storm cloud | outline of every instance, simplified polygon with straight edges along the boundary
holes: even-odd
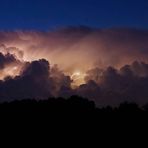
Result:
[[[73,95],[77,95],[89,98],[91,100],[95,101],[96,104],[101,106],[108,105],[117,105],[125,101],[131,102],[135,102],[139,104],[145,104],[148,100],[148,64],[143,62],[139,62],[135,61],[130,65],[126,65],[118,69],[113,67],[109,67],[104,69],[97,68],[91,69],[86,73],[85,78],[85,84],[80,85],[76,88],[72,88],[71,85],[73,81],[70,76],[66,75],[55,65],[51,67],[48,61],[42,58],[41,60],[29,62],[26,62],[20,75],[13,78],[11,77],[7,77],[3,80],[0,81],[0,91],[1,101],[10,101],[18,99],[34,98],[39,99],[46,99],[49,97],[59,97],[57,96],[68,97]]]
[[[17,75],[19,74],[21,69],[22,69],[23,63],[23,62],[16,58],[16,56],[10,53],[5,53],[5,54],[1,52],[0,53],[0,78],[1,80],[5,78],[5,77]]]
[[[20,74],[20,75],[13,77],[15,78],[10,77],[6,77],[5,79],[0,81],[0,93],[1,99],[0,101],[9,101],[23,99],[31,98],[40,99],[46,99],[49,97],[53,97],[58,96],[58,95],[63,87],[68,88],[70,89],[70,85],[71,81],[69,76],[65,76],[60,70],[54,68],[50,68],[49,62],[48,61],[44,59],[41,59],[37,61],[28,62],[24,63],[23,69]]]
[[[126,65],[122,67],[119,69],[117,69],[113,67],[109,67],[105,69],[101,69],[97,68],[89,70],[87,73],[85,78],[86,82],[85,84],[81,85],[77,88],[77,94],[86,97],[88,96],[98,104],[101,105],[105,105],[109,104],[114,105],[118,105],[123,102],[127,101],[128,102],[135,102],[139,104],[143,104],[147,102],[148,102],[148,64],[147,64],[143,62],[139,62],[135,61],[130,65]]]
[[[23,52],[23,59],[31,61],[40,59],[44,58],[50,61],[51,64],[58,64],[60,68],[66,72],[71,73],[76,70],[80,70],[84,72],[96,65],[100,67],[109,66],[120,67],[126,64],[130,64],[134,61],[138,60],[142,61],[147,62],[148,50],[148,30],[128,29],[95,29],[87,27],[81,26],[79,27],[70,27],[49,31],[45,32],[33,31],[28,31],[0,32],[0,43],[5,45],[8,47],[14,47],[18,49]]]
[[[69,27],[45,32],[33,31],[11,31],[7,32],[3,31],[0,32],[0,79],[1,77],[0,86],[0,91],[1,101],[7,101],[16,99],[31,98],[44,99],[50,97],[57,97],[59,96],[68,97],[72,95],[78,95],[83,96],[95,101],[99,105],[116,105],[122,102],[127,101],[136,102],[140,104],[148,103],[148,30],[128,29],[97,29],[81,26],[79,27]]]

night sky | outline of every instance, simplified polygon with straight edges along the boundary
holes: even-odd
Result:
[[[148,103],[148,0],[0,0],[0,102],[11,101],[18,99],[34,98],[39,99],[46,99],[50,97],[62,97],[67,98],[73,95],[81,96],[92,100],[98,105],[117,105],[123,102],[135,102],[141,105]]]
[[[146,28],[148,28],[148,0],[0,0],[0,30],[6,29],[4,30],[19,29],[30,29],[47,30],[51,28],[54,28],[66,26],[75,26],[84,25],[92,27],[102,28],[123,27]]]

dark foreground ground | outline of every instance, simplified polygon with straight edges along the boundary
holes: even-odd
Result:
[[[68,99],[58,98],[57,99],[51,98],[47,100],[42,100],[38,101],[31,99],[18,101],[14,101],[10,103],[4,103],[0,104],[0,134],[7,139],[9,137],[10,139],[16,137],[17,135],[16,142],[20,139],[24,141],[29,138],[30,138],[32,142],[35,136],[35,143],[38,143],[42,137],[49,140],[47,141],[49,145],[52,140],[48,137],[52,137],[56,142],[57,145],[59,139],[64,142],[63,138],[67,144],[68,138],[74,142],[70,144],[74,144],[79,136],[81,142],[83,138],[85,144],[93,137],[97,138],[96,142],[99,146],[102,140],[113,139],[112,143],[113,142],[117,143],[117,138],[124,142],[125,139],[129,139],[131,141],[132,136],[138,137],[138,138],[144,135],[147,135],[148,123],[147,121],[148,117],[148,108],[146,104],[143,108],[139,108],[137,104],[131,103],[122,103],[119,107],[115,108],[110,107],[98,108],[95,106],[94,102],[88,100],[77,96],[73,96]],[[103,143],[107,145],[107,142]]]

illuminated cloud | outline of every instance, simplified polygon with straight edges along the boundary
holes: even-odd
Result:
[[[124,101],[135,101],[139,103],[147,102],[148,94],[148,65],[145,63],[148,63],[148,30],[124,29],[94,29],[86,27],[70,27],[47,32],[29,31],[13,31],[8,32],[0,31],[0,77],[2,81],[0,83],[0,95],[4,99],[1,101],[28,97],[37,98],[47,98],[51,96],[62,96],[67,97],[76,94],[93,99],[96,103],[101,105],[110,104],[114,105]]]
[[[0,32],[0,44],[4,44],[8,47],[14,47],[18,49],[23,52],[23,59],[31,61],[36,60],[43,58],[47,59],[52,64],[58,64],[61,69],[65,72],[69,73],[73,73],[74,71],[78,71],[85,72],[90,69],[94,66],[98,65],[99,67],[110,66],[120,67],[125,64],[129,64],[136,60],[141,61],[148,62],[147,58],[148,54],[148,30],[124,29],[93,29],[86,27],[68,27],[66,28],[47,32],[27,31],[5,32]]]
[[[20,72],[23,66],[23,63],[16,58],[15,55],[9,54],[11,53],[7,53],[3,54],[5,53],[0,53],[0,78],[1,80],[5,78],[5,77],[12,76],[12,77],[18,75],[19,75]]]

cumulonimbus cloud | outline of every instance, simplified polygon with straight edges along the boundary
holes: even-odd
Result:
[[[31,97],[38,98],[46,98],[52,96],[69,96],[75,94],[84,96],[94,100],[99,104],[116,104],[125,101],[134,101],[140,103],[148,102],[147,98],[148,96],[148,67],[146,63],[148,63],[148,30],[126,29],[94,29],[87,27],[67,27],[69,28],[60,29],[47,32],[31,31],[12,31],[8,32],[2,31],[0,33],[0,49],[1,57],[0,66],[2,66],[0,73],[2,75],[0,85],[0,96],[5,100]],[[84,81],[85,83],[76,87],[71,88],[73,81],[71,76],[76,71],[78,75],[83,74]],[[7,70],[8,66],[10,73],[6,74]],[[47,59],[45,60],[38,60],[40,59]]]
[[[129,64],[136,60],[147,62],[148,48],[148,30],[126,29],[95,29],[84,27],[67,27],[69,28],[60,29],[48,32],[28,31],[1,32],[0,33],[0,44],[5,45],[8,47],[14,47],[18,49],[23,52],[23,59],[31,61],[43,58],[47,59],[52,64],[58,64],[60,68],[66,72],[70,73],[76,70],[86,71],[93,66],[97,64],[99,67],[110,66],[120,67],[125,64]]]

